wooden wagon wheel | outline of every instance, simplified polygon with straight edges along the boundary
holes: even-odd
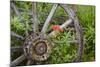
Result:
[[[17,37],[18,38],[22,40],[23,42],[24,40],[24,46],[18,47],[11,47],[11,52],[14,51],[22,51],[25,53],[23,54],[19,57],[13,61],[12,60],[11,65],[12,67],[18,65],[27,58],[28,60],[27,65],[29,65],[34,61],[32,60],[39,61],[43,61],[47,59],[50,55],[52,51],[52,49],[51,51],[53,45],[51,41],[50,39],[49,41],[49,38],[54,36],[58,34],[58,33],[59,32],[55,31],[50,32],[52,33],[46,34],[47,29],[54,14],[58,6],[62,7],[68,15],[69,17],[70,18],[66,20],[65,23],[60,26],[61,29],[63,29],[67,27],[71,24],[74,24],[75,29],[76,33],[77,40],[74,42],[78,44],[77,57],[75,61],[78,62],[76,61],[81,61],[82,57],[83,49],[83,35],[81,25],[80,27],[78,19],[76,15],[72,9],[67,6],[69,5],[63,4],[53,4],[52,8],[44,24],[42,29],[41,30],[41,31],[38,30],[38,23],[39,21],[37,17],[36,8],[36,3],[32,3],[33,21],[34,19],[33,24],[33,30],[34,34],[33,32],[31,35],[27,35],[27,36],[25,39],[24,37],[17,34],[13,32],[11,32],[11,36]],[[18,16],[19,16],[19,12],[18,12],[16,7],[13,2],[11,2],[11,6],[14,10],[17,15]],[[35,33],[36,32],[38,32],[40,33]]]

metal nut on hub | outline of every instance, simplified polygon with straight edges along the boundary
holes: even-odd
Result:
[[[30,39],[30,41],[26,39],[25,44],[26,46],[24,48],[24,52],[26,56],[30,59],[38,61],[43,61],[47,59],[50,55],[51,54],[52,44],[50,40],[49,41],[47,37],[42,37],[36,36],[35,38],[29,37]],[[31,38],[32,38],[32,39],[31,40]]]

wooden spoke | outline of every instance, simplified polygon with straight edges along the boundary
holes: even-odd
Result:
[[[25,22],[26,29],[25,32],[27,37],[28,35],[28,21]]]
[[[29,59],[27,62],[27,65],[31,65],[32,63],[31,59],[30,61]]]
[[[13,2],[11,2],[11,6],[15,12],[17,16],[20,16],[20,11],[19,13],[18,9]]]
[[[12,62],[11,63],[11,67],[14,67],[19,64],[23,61],[25,60],[25,56],[23,55],[21,55],[21,56],[17,58],[17,59]]]
[[[17,46],[15,47],[11,47],[11,52],[23,52],[23,50],[22,46]]]
[[[11,32],[11,36],[13,36],[22,40],[24,40],[24,37],[17,34],[13,32]]]
[[[32,27],[34,32],[38,32],[38,22],[39,24],[37,17],[37,11],[36,6],[37,4],[36,3],[32,3],[32,9],[33,19],[32,23],[33,21],[33,26]]]
[[[52,18],[57,8],[58,4],[54,4],[46,20],[43,27],[41,32],[44,33],[46,32],[50,21]]]
[[[11,36],[13,36],[22,40],[24,40],[24,37],[13,32],[11,32]]]

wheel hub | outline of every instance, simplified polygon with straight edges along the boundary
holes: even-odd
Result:
[[[30,36],[26,38],[24,45],[24,52],[28,59],[39,61],[43,61],[47,59],[50,55],[51,54],[51,50],[52,44],[50,40],[47,40],[49,39],[45,36],[43,34],[41,38],[40,34],[39,36],[35,35],[30,35]]]

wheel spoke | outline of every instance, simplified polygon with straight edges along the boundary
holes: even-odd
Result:
[[[23,50],[22,46],[18,46],[16,47],[11,47],[11,52],[17,52],[15,51],[19,52],[23,52]]]
[[[60,27],[60,28],[64,28],[68,26],[71,22],[72,24],[72,19],[67,20],[64,24],[63,23]],[[47,34],[51,37],[54,37],[58,35],[56,34],[60,33],[56,31],[53,31],[49,34]]]
[[[57,8],[58,4],[54,4],[46,20],[43,27],[41,32],[44,33],[47,31],[47,26],[48,28],[49,23],[53,16]]]
[[[17,34],[13,32],[11,32],[11,36],[13,36],[22,40],[24,40],[24,37]]]
[[[17,8],[13,2],[11,2],[11,6],[15,12],[17,16],[20,16],[20,14]]]
[[[32,9],[33,19],[32,23],[33,21],[33,26],[32,27],[34,32],[38,32],[38,23],[39,23],[37,18],[37,14],[36,3],[32,3]]]
[[[11,67],[14,67],[19,64],[23,61],[25,60],[25,56],[23,55],[21,55],[21,56],[17,58],[17,59],[12,62],[11,63]]]
[[[25,22],[26,29],[25,32],[27,37],[28,35],[28,21]]]
[[[30,61],[29,59],[27,62],[27,65],[31,65],[32,63],[31,59]]]

